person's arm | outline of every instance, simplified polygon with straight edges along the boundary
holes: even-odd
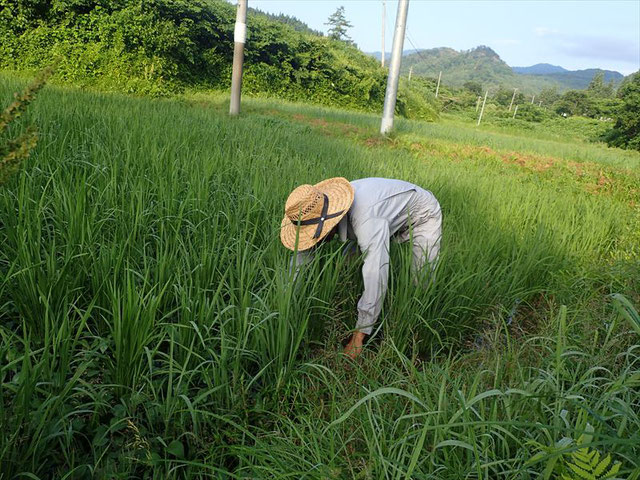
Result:
[[[368,335],[372,333],[373,326],[377,320],[382,307],[387,288],[389,263],[389,247],[390,237],[388,220],[381,218],[370,218],[359,227],[356,234],[360,248],[365,256],[362,271],[364,286],[364,291],[358,303],[358,320],[355,328],[360,332]]]

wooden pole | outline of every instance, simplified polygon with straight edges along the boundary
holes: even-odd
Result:
[[[435,96],[436,99],[438,96],[439,89],[441,78],[442,71],[441,70],[439,74],[438,81]]]
[[[229,115],[238,115],[240,111],[240,105],[243,67],[244,53],[244,47],[246,39],[246,24],[247,4],[248,0],[238,0],[236,22],[234,32],[234,51],[232,73],[231,95]]]
[[[518,108],[518,106],[517,104],[514,110],[514,113],[512,118],[515,119]]]
[[[482,118],[485,106],[488,93],[488,89],[485,94],[484,99],[482,105],[481,111],[478,119],[477,126],[479,126]]]
[[[511,111],[515,97],[517,89],[518,88],[514,88],[514,91],[509,108],[509,111]]]

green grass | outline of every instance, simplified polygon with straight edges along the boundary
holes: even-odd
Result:
[[[240,118],[229,119],[222,98],[200,95],[171,100],[157,100],[48,88],[39,96],[31,115],[41,132],[39,145],[20,173],[0,189],[0,389],[0,478],[536,478],[561,474],[581,434],[593,426],[591,446],[622,463],[620,475],[639,477],[640,352],[637,335],[609,300],[610,293],[625,294],[637,305],[640,280],[635,155],[564,139],[562,143],[447,123],[400,122],[392,140],[380,141],[376,116],[257,99],[247,101]],[[442,258],[434,285],[416,289],[410,280],[408,245],[393,245],[390,286],[381,320],[382,330],[358,362],[348,362],[338,352],[353,325],[361,286],[359,263],[342,256],[339,245],[328,245],[294,284],[288,272],[289,253],[279,244],[278,229],[287,193],[298,184],[332,177],[400,177],[434,191],[445,213]],[[542,171],[506,161],[510,152],[554,157],[558,165]],[[609,176],[604,186],[586,172],[582,177],[565,166],[583,157]],[[0,76],[0,95],[4,104],[23,82]]]
[[[546,155],[569,161],[582,162],[591,162],[640,171],[640,155],[637,151],[611,148],[602,142],[593,142],[592,139],[611,127],[611,123],[582,117],[554,118],[539,122],[512,121],[486,112],[481,126],[477,128],[477,113],[468,118],[463,114],[442,114],[443,122],[424,122],[410,121],[403,118],[395,118],[396,133],[403,134],[414,133],[421,137],[442,140],[453,143],[467,145],[480,145],[498,149]],[[319,107],[296,103],[284,103],[276,100],[254,99],[244,109],[272,113],[276,111],[320,117],[325,120],[366,128],[370,135],[379,130],[380,119],[378,115],[362,113],[356,114],[348,111],[325,107]],[[215,105],[222,112],[228,108],[226,96],[219,94],[209,96],[202,94],[193,94],[187,97],[192,102],[202,102]]]

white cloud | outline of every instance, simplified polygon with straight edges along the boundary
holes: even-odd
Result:
[[[537,27],[533,30],[536,35],[541,37],[548,36],[556,35],[560,33],[557,29],[553,29],[546,27]]]

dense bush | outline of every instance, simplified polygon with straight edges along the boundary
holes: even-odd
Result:
[[[482,95],[483,91],[483,87],[482,86],[479,82],[473,81],[468,81],[463,84],[464,89],[468,90],[476,96],[478,96]]]
[[[620,105],[620,101],[615,98],[602,97],[595,95],[590,90],[570,90],[563,94],[553,105],[554,110],[559,114],[564,115],[578,115],[592,118],[607,117],[615,115]]]
[[[107,2],[78,0],[30,3],[20,0],[4,0],[5,7],[0,18],[1,51],[2,66],[15,69],[36,69],[55,61],[57,65],[57,79],[82,86],[92,85],[101,88],[140,93],[167,93],[176,89],[180,85],[198,77],[208,78],[215,84],[216,65],[227,52],[221,51],[213,56],[207,54],[218,43],[229,37],[231,27],[223,26],[223,10],[188,7],[182,2]],[[216,30],[208,25],[218,24]]]
[[[571,132],[577,138],[590,141],[606,141],[611,146],[636,149],[640,149],[640,117],[637,112],[640,111],[640,81],[637,75],[630,76],[621,86],[614,97],[613,92],[613,85],[604,83],[602,75],[595,75],[588,88],[581,90],[570,90],[560,94],[556,88],[548,88],[543,90],[532,99],[526,97],[519,92],[513,95],[514,90],[501,86],[494,90],[489,89],[482,122],[509,128],[516,126],[521,129],[535,129],[537,124],[543,124],[552,129],[559,128],[567,133]],[[472,82],[468,82],[461,88],[441,87],[442,94],[438,99],[441,111],[454,114],[459,118],[472,122],[477,122],[484,95],[477,95],[480,85]],[[510,109],[512,97],[514,108]]]
[[[635,74],[629,81],[624,83],[618,94],[619,98],[622,103],[616,113],[617,120],[615,126],[605,137],[608,143],[612,146],[640,150],[640,74]]]
[[[535,122],[541,122],[549,119],[553,117],[553,114],[548,110],[535,104],[527,103],[522,103],[518,108],[516,115],[520,120],[523,120]]]
[[[521,92],[517,92],[514,98],[514,89],[500,86],[493,96],[494,102],[500,105],[508,107],[511,103],[513,98],[513,105],[517,105],[525,102],[525,96]]]
[[[401,77],[399,85],[399,90],[396,107],[396,112],[410,119],[426,119],[435,118],[436,113],[433,106],[436,102],[434,94],[436,87],[435,81],[428,78],[416,78],[409,81]],[[441,91],[444,90],[441,84]]]
[[[0,68],[23,70],[39,69],[55,60],[57,67],[57,79],[72,84],[133,93],[164,95],[190,88],[226,89],[230,84],[235,6],[221,0],[53,0],[0,0]],[[375,61],[352,46],[310,33],[256,11],[248,14],[248,35],[245,53],[244,89],[245,93],[273,95],[284,98],[366,110],[379,110],[383,103],[386,80],[385,72]],[[435,119],[435,105],[405,85],[400,95],[399,112],[419,112],[420,118]]]

